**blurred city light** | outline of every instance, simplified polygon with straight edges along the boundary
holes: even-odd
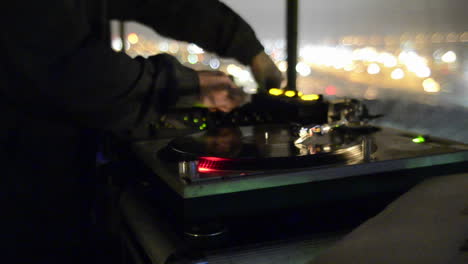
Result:
[[[443,55],[444,54],[444,50],[442,49],[438,49],[434,51],[433,54],[433,58],[436,60],[441,60],[441,58]]]
[[[325,93],[328,95],[336,95],[337,91],[337,88],[335,86],[331,85],[327,86],[325,89]]]
[[[431,41],[434,43],[440,43],[444,40],[444,36],[440,33],[434,33],[431,38]]]
[[[254,82],[250,84],[243,87],[243,91],[248,94],[253,94],[257,93],[257,91],[258,85]]]
[[[465,33],[461,34],[460,39],[459,37],[460,41],[461,42],[468,42],[468,32],[463,32]]]
[[[243,84],[245,84],[247,82],[254,82],[254,79],[252,75],[249,70],[241,69],[235,77]]]
[[[394,67],[396,66],[398,62],[396,57],[393,55],[389,53],[383,52],[378,57],[378,62],[382,63],[384,66],[389,68]]]
[[[443,54],[441,58],[443,62],[448,63],[452,63],[456,61],[457,60],[457,56],[456,56],[455,52],[451,51],[449,51],[444,54]]]
[[[354,64],[349,64],[345,66],[344,69],[346,71],[352,71],[356,69],[356,65]]]
[[[398,59],[400,62],[400,63],[408,65],[425,64],[427,63],[427,60],[418,55],[416,52],[412,51],[404,51],[399,54]]]
[[[204,56],[202,53],[199,58],[202,64],[208,66],[210,65],[211,57],[212,56],[206,55],[208,56]]]
[[[426,35],[421,33],[422,34],[418,34],[415,39],[416,42],[423,43],[426,41]]]
[[[364,95],[364,98],[368,100],[375,100],[377,98],[378,94],[378,89],[374,87],[369,87],[366,91]]]
[[[437,83],[434,79],[430,78],[426,79],[425,79],[422,84],[423,84],[424,91],[430,93],[436,93],[440,91],[440,87],[439,83]]]
[[[163,41],[159,43],[159,50],[162,52],[168,52],[169,50],[169,43],[165,41]]]
[[[118,52],[122,50],[123,46],[122,40],[119,38],[114,38],[111,43],[112,47],[113,50]]]
[[[394,69],[391,74],[391,78],[395,80],[398,80],[404,78],[405,74],[403,70],[399,68],[395,69]]]
[[[362,58],[363,61],[371,62],[373,62],[377,61],[378,55],[378,53],[375,48],[369,47],[365,47],[367,48],[364,48],[362,54],[360,55],[364,56]]]
[[[277,65],[278,69],[282,72],[286,72],[287,70],[287,62],[285,61],[280,61]]]
[[[187,51],[191,54],[202,54],[204,53],[203,49],[199,47],[195,44],[192,43],[187,46]]]
[[[129,35],[128,33],[127,39],[129,42],[129,43],[133,45],[139,42],[139,38],[137,34],[135,33],[130,33]]]
[[[309,66],[306,64],[302,62],[299,62],[296,66],[296,70],[300,75],[305,77],[311,74],[311,70]]]
[[[446,41],[450,43],[453,43],[458,41],[458,34],[454,32],[450,33],[449,33],[446,38]]]
[[[375,63],[372,63],[368,66],[367,71],[368,73],[372,75],[374,75],[380,73],[381,70],[379,65]]]
[[[414,72],[418,77],[422,78],[426,78],[430,76],[431,75],[431,71],[429,67],[425,66],[421,65],[423,66],[420,66],[415,69],[414,68]]]
[[[179,44],[176,42],[172,42],[169,46],[169,53],[176,54],[174,53],[178,53],[179,49]]]
[[[436,33],[406,33],[399,36],[369,35],[346,36],[321,42],[310,42],[300,47],[298,61],[294,68],[298,73],[298,89],[302,89],[306,95],[297,92],[278,89],[269,91],[273,95],[283,95],[287,97],[297,97],[307,100],[315,100],[319,99],[317,95],[308,93],[321,93],[333,96],[339,92],[339,96],[352,96],[374,100],[379,92],[379,97],[386,97],[386,92],[381,91],[381,87],[386,87],[388,91],[402,89],[423,93],[437,93],[441,91],[440,83],[447,83],[444,87],[444,92],[439,96],[447,96],[446,90],[453,92],[456,87],[447,78],[461,70],[464,80],[468,80],[466,68],[467,63],[463,61],[464,50],[458,45],[465,45],[460,43],[468,41],[468,32]],[[236,84],[244,89],[248,93],[253,93],[257,91],[257,85],[248,67],[235,62],[230,58],[221,58],[215,54],[205,51],[194,43],[186,43],[164,38],[145,38],[143,34],[132,33],[127,36],[124,46],[119,38],[114,37],[111,44],[114,51],[120,51],[125,46],[130,57],[141,56],[146,57],[163,52],[172,53],[181,63],[190,64],[197,70],[221,70],[233,76]],[[288,67],[285,54],[285,42],[273,39],[262,42],[280,71],[285,73]],[[342,82],[350,84],[345,87]],[[344,86],[338,91],[337,87]],[[441,44],[434,45],[435,41]]]
[[[229,64],[226,69],[228,73],[229,74],[235,76],[239,75],[239,72],[243,70],[238,66],[234,64]]]
[[[209,64],[212,69],[218,69],[220,67],[220,63],[219,59],[215,58],[214,58],[210,60]]]
[[[198,63],[198,56],[195,54],[189,54],[187,58],[187,60],[190,64],[194,64]]]
[[[308,45],[300,49],[300,55],[306,63],[315,65],[324,66],[332,66],[338,69],[342,68],[349,64],[351,64],[353,59],[351,51],[346,48],[331,47],[321,46],[314,46]]]

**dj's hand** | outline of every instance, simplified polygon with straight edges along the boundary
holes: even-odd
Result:
[[[272,88],[281,88],[281,84],[284,78],[283,78],[282,74],[271,59],[265,52],[261,52],[254,57],[251,64],[251,69],[254,76],[259,86],[259,89],[264,89],[266,90]]]
[[[198,73],[200,89],[200,95],[201,103],[207,107],[213,109],[219,110],[225,112],[229,112],[240,105],[244,98],[243,98],[241,89],[235,85],[233,81],[224,73],[220,71],[199,71]]]

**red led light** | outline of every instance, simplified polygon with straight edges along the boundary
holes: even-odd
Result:
[[[330,85],[325,88],[325,93],[328,95],[336,95],[337,89],[335,86]]]
[[[201,173],[206,173],[215,172],[216,170],[208,168],[200,167],[198,167],[198,172]]]
[[[226,161],[231,160],[227,158],[213,157],[199,157],[199,161],[204,161],[202,160],[211,161],[215,161],[217,162],[222,161]]]
[[[231,160],[227,158],[213,157],[199,157],[198,164],[197,168],[199,173],[210,173],[223,171],[219,169],[223,167],[223,162]]]

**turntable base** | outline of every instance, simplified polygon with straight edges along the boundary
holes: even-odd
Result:
[[[464,171],[468,168],[468,146],[454,141],[426,137],[424,143],[414,143],[413,140],[417,135],[388,128],[381,129],[369,136],[374,149],[366,154],[365,148],[369,147],[366,140],[359,144],[361,159],[350,163],[343,162],[316,164],[294,168],[281,168],[277,166],[270,170],[264,168],[255,170],[211,173],[198,172],[189,176],[180,171],[180,164],[189,160],[169,161],[161,155],[161,151],[171,145],[171,140],[162,140],[139,142],[134,145],[134,151],[147,169],[147,173],[144,180],[153,190],[147,193],[157,195],[153,198],[159,200],[164,204],[171,204],[170,209],[185,219],[199,219],[247,214],[259,214],[277,209],[316,205],[335,201],[344,201],[357,198],[384,196],[395,197],[406,191],[425,178]],[[190,159],[200,157],[194,154]]]
[[[364,153],[365,143],[361,138],[359,153],[363,155],[359,161],[330,163],[318,164],[312,162],[312,166],[304,166],[297,168],[290,168],[288,163],[297,156],[279,157],[282,162],[283,168],[276,164],[271,164],[272,169],[257,169],[253,167],[249,170],[233,173],[211,173],[207,175],[199,173],[191,178],[187,178],[179,173],[179,163],[190,159],[184,159],[169,161],[159,152],[174,142],[170,140],[158,140],[137,142],[133,147],[135,152],[138,156],[152,172],[180,196],[184,198],[191,198],[252,190],[278,187],[298,184],[320,182],[375,174],[427,168],[429,167],[463,163],[468,161],[468,145],[448,140],[426,137],[424,143],[416,143],[412,142],[419,135],[388,128],[381,128],[381,130],[374,133],[368,138],[373,142],[375,150],[370,153]],[[195,153],[194,157],[202,157],[203,155]],[[426,177],[418,172],[418,177]],[[313,159],[313,155],[308,155]]]

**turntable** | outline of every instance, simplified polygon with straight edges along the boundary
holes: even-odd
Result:
[[[349,164],[355,164],[364,159],[369,159],[372,151],[375,151],[375,146],[363,147],[363,144],[372,144],[370,137],[338,131],[319,137],[312,137],[308,140],[300,143],[295,142],[296,135],[294,126],[280,125],[258,125],[256,126],[216,128],[205,132],[197,133],[172,140],[167,147],[158,153],[161,160],[178,163],[180,177],[189,182],[207,179],[247,176],[257,174],[282,170],[293,170],[303,168],[320,167],[328,165]]]
[[[218,128],[171,139],[139,142],[134,145],[134,150],[150,171],[147,181],[158,187],[158,197],[168,203],[174,205],[171,209],[182,218],[188,221],[243,214],[259,213],[271,210],[350,199],[375,195],[398,194],[407,190],[426,177],[466,170],[468,161],[468,146],[457,142],[409,133],[389,128],[368,126],[355,128],[348,126],[332,129],[329,133],[308,139],[301,144],[295,142],[298,136],[297,126],[283,124],[265,124],[251,126]]]
[[[468,168],[468,145],[453,141],[416,134],[385,127],[374,127],[367,122],[371,117],[358,101],[344,101],[329,105],[327,114],[318,118],[292,119],[306,122],[254,122],[238,125],[226,122],[233,119],[231,115],[208,129],[172,137],[133,143],[133,150],[142,169],[138,171],[132,170],[132,178],[138,178],[132,188],[122,196],[121,207],[129,229],[133,234],[128,236],[139,241],[145,252],[162,263],[169,263],[174,256],[187,256],[187,248],[209,255],[241,255],[255,247],[256,243],[267,244],[279,252],[307,252],[308,258],[323,248],[328,247],[347,232],[378,212],[394,199],[427,177],[438,176],[464,171]],[[205,258],[191,255],[192,263],[204,263]],[[328,239],[322,241],[317,235],[323,235]],[[294,244],[294,250],[286,250]]]

